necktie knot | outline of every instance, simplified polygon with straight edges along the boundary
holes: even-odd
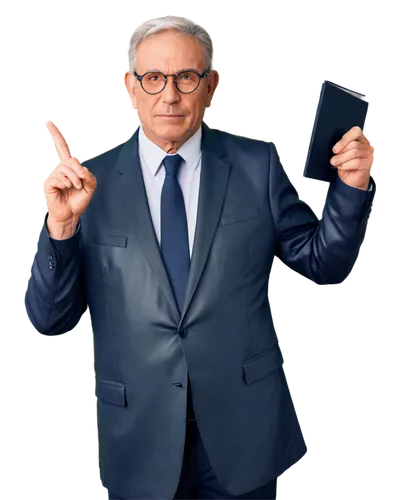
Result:
[[[166,175],[171,175],[176,177],[180,166],[183,159],[179,154],[175,154],[173,155],[168,155],[164,157],[163,162],[165,169]]]

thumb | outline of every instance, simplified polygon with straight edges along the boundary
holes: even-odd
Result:
[[[93,192],[96,188],[97,181],[95,176],[85,167],[83,167],[83,168],[85,172],[85,176],[83,179],[83,184],[86,191]]]
[[[97,180],[95,176],[90,171],[87,167],[83,166],[84,172],[84,178],[81,180],[84,182],[85,188],[89,189],[91,191],[95,189],[96,188]]]

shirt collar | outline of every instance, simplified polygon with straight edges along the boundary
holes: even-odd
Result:
[[[149,139],[145,134],[141,125],[140,125],[138,138],[139,144],[139,150],[145,161],[153,176],[155,176],[164,158],[167,154],[163,149]],[[199,162],[198,162],[201,152],[201,146],[202,128],[200,124],[198,129],[193,136],[192,136],[178,149],[177,153],[185,160],[185,164],[190,169],[195,170]]]

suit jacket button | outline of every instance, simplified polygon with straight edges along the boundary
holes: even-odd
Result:
[[[188,330],[186,329],[182,329],[184,330],[179,330],[178,332],[181,337],[181,338],[185,338],[187,336]]]

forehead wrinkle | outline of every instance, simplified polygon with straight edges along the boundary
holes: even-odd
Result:
[[[160,71],[164,73],[177,73],[183,70],[194,70],[200,73],[203,71],[203,67],[204,61],[203,52],[197,41],[190,36],[184,34],[163,32],[165,33],[157,33],[153,35],[147,40],[143,40],[137,49],[137,62],[140,68],[142,62],[146,69],[141,74],[150,71]],[[180,39],[183,43],[176,44],[168,44],[168,39],[171,34],[175,37],[181,35]],[[182,68],[174,71],[168,69],[174,68],[176,63]],[[166,68],[165,72],[160,66]]]

